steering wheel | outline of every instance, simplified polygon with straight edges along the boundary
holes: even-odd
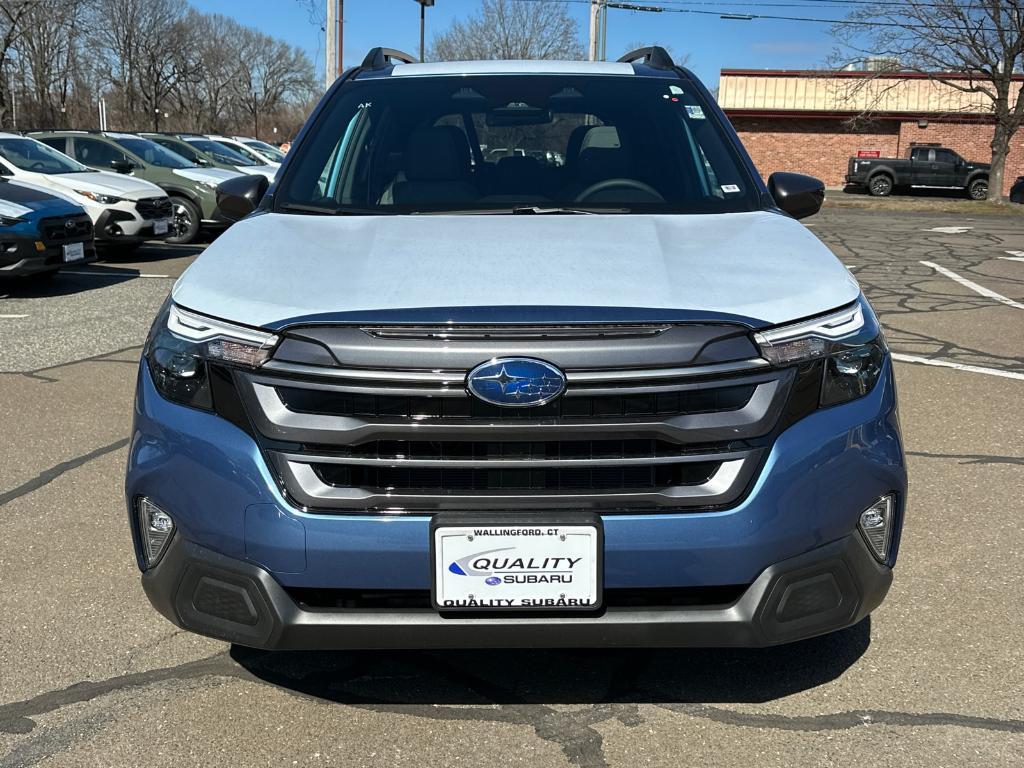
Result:
[[[627,188],[643,192],[650,195],[660,202],[664,202],[663,196],[655,189],[651,186],[645,183],[634,179],[624,178],[612,178],[592,184],[577,195],[574,202],[584,202],[589,198],[601,192],[615,188]]]
[[[36,171],[45,171],[47,165],[42,161],[36,161],[30,166],[29,170]]]

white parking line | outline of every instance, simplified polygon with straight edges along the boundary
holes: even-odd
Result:
[[[20,314],[0,314],[0,320],[15,319],[22,319],[28,317],[28,315]]]
[[[999,259],[1018,261],[1024,262],[1024,251],[1015,251],[1009,250],[1005,252],[1010,256],[1000,256]]]
[[[1024,380],[1024,373],[1014,372],[958,363],[940,359],[934,359],[892,352],[891,357],[896,361],[950,368],[964,371],[1020,380]]]
[[[61,270],[61,274],[72,275],[97,277],[118,278],[149,278],[172,279],[171,275],[143,273],[113,272],[106,272],[79,270]]]
[[[960,284],[984,296],[999,302],[1018,309],[1024,309],[1024,304],[1011,299],[982,286],[955,273],[950,270],[928,261],[920,261],[921,264],[929,267]]]
[[[935,232],[949,234],[963,234],[973,229],[973,227],[965,226],[941,226],[923,230],[927,232]]]

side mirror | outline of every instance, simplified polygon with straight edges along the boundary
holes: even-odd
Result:
[[[194,164],[198,167],[209,167],[213,164],[211,161],[205,158],[199,157],[195,157]]]
[[[262,174],[243,175],[226,180],[218,185],[216,192],[217,204],[220,214],[229,221],[235,222],[240,220],[255,210],[269,186],[269,180]]]
[[[820,209],[823,203],[825,195],[825,190],[823,182],[816,178],[807,175],[783,172],[776,172],[769,177],[767,187],[776,204],[781,210],[798,219],[816,214]]]
[[[116,172],[122,174],[130,174],[135,168],[134,164],[126,160],[113,160],[110,164],[111,168]]]

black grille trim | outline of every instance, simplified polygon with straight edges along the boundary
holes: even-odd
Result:
[[[578,491],[655,491],[673,487],[699,485],[709,480],[720,467],[720,462],[706,461],[663,465],[511,469],[507,468],[469,467],[444,468],[440,467],[374,467],[331,464],[313,464],[313,469],[324,483],[335,488],[361,488],[376,493],[394,492],[439,495],[471,491],[536,491],[555,492]]]
[[[143,198],[137,201],[135,205],[136,210],[141,217],[148,220],[154,219],[171,218],[173,211],[172,204],[169,197],[154,197],[150,198]]]
[[[627,395],[564,397],[546,405],[530,408],[504,408],[486,403],[468,396],[441,398],[359,394],[283,386],[276,387],[277,394],[289,410],[300,413],[373,419],[381,418],[486,420],[502,422],[601,417],[613,418],[705,413],[738,410],[748,403],[756,386],[752,384]]]
[[[91,220],[86,214],[68,217],[52,218],[45,218],[40,220],[39,227],[40,235],[46,245],[56,245],[92,239],[93,231],[93,225]],[[69,221],[72,226],[68,227]]]
[[[374,590],[287,587],[284,591],[305,611],[357,611],[361,610],[394,611],[422,610],[434,612],[429,590],[405,589]],[[709,587],[685,587],[607,588],[603,590],[603,608],[644,608],[653,610],[674,607],[725,607],[733,604],[741,598],[750,585],[728,585]],[[471,614],[463,614],[462,618],[471,618]]]

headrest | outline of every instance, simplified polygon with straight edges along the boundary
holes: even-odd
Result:
[[[589,184],[613,178],[634,178],[636,174],[631,153],[623,147],[615,148],[590,147],[582,150],[578,163],[577,176],[582,183]]]
[[[404,160],[405,175],[407,180],[429,182],[458,180],[467,176],[470,168],[468,144],[462,131],[454,126],[434,126],[416,129],[411,135],[407,143]]]

